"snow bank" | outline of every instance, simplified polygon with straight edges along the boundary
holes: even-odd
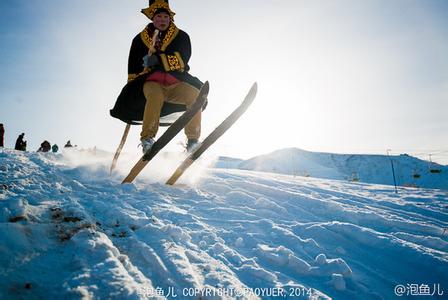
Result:
[[[173,187],[164,185],[169,164],[182,159],[180,155],[166,154],[133,184],[120,185],[126,168],[135,161],[124,155],[117,172],[109,176],[110,154],[75,150],[60,154],[26,153],[0,149],[0,298],[106,298],[129,299],[167,298],[194,299],[273,299],[277,298],[338,299],[389,299],[395,297],[394,289],[397,285],[416,284],[432,286],[439,284],[446,294],[448,278],[448,234],[447,193],[440,190],[403,188],[396,195],[392,187],[237,170],[211,169],[206,167],[214,158],[206,158],[197,166],[200,178],[187,173],[182,183]],[[158,174],[154,168],[163,165]]]

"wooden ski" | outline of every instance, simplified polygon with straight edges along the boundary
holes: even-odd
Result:
[[[127,138],[128,134],[130,130],[131,125],[130,124],[126,124],[126,126],[120,143],[115,153],[110,169],[110,175],[112,175],[112,173],[115,167],[116,167],[117,161],[121,153],[123,147]]]
[[[245,98],[243,102],[210,134],[203,141],[179,166],[165,184],[173,185],[184,172],[217,140],[241,117],[253,101],[255,98],[257,91],[257,83],[254,83]]]

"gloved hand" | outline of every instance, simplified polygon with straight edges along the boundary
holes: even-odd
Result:
[[[149,68],[154,66],[160,63],[156,55],[147,55],[143,57],[143,66]]]

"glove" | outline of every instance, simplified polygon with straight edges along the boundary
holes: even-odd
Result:
[[[156,55],[147,55],[143,57],[143,67],[145,67],[149,68],[159,64],[159,61]]]

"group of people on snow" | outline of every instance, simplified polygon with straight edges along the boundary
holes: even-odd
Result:
[[[59,146],[56,144],[51,145],[50,141],[44,140],[40,145],[40,146],[37,151],[38,152],[50,152],[57,153],[59,150]],[[27,151],[27,141],[23,138],[25,137],[25,133],[21,133],[16,140],[15,144],[14,149],[20,151]],[[0,123],[0,147],[3,148],[4,146],[5,129],[3,123]],[[64,147],[65,148],[69,148],[73,147],[70,140],[68,140]]]
[[[51,144],[46,139],[41,145],[37,152],[49,152],[50,150],[54,153],[57,153],[59,149],[59,146],[56,144],[55,143],[52,147]]]

